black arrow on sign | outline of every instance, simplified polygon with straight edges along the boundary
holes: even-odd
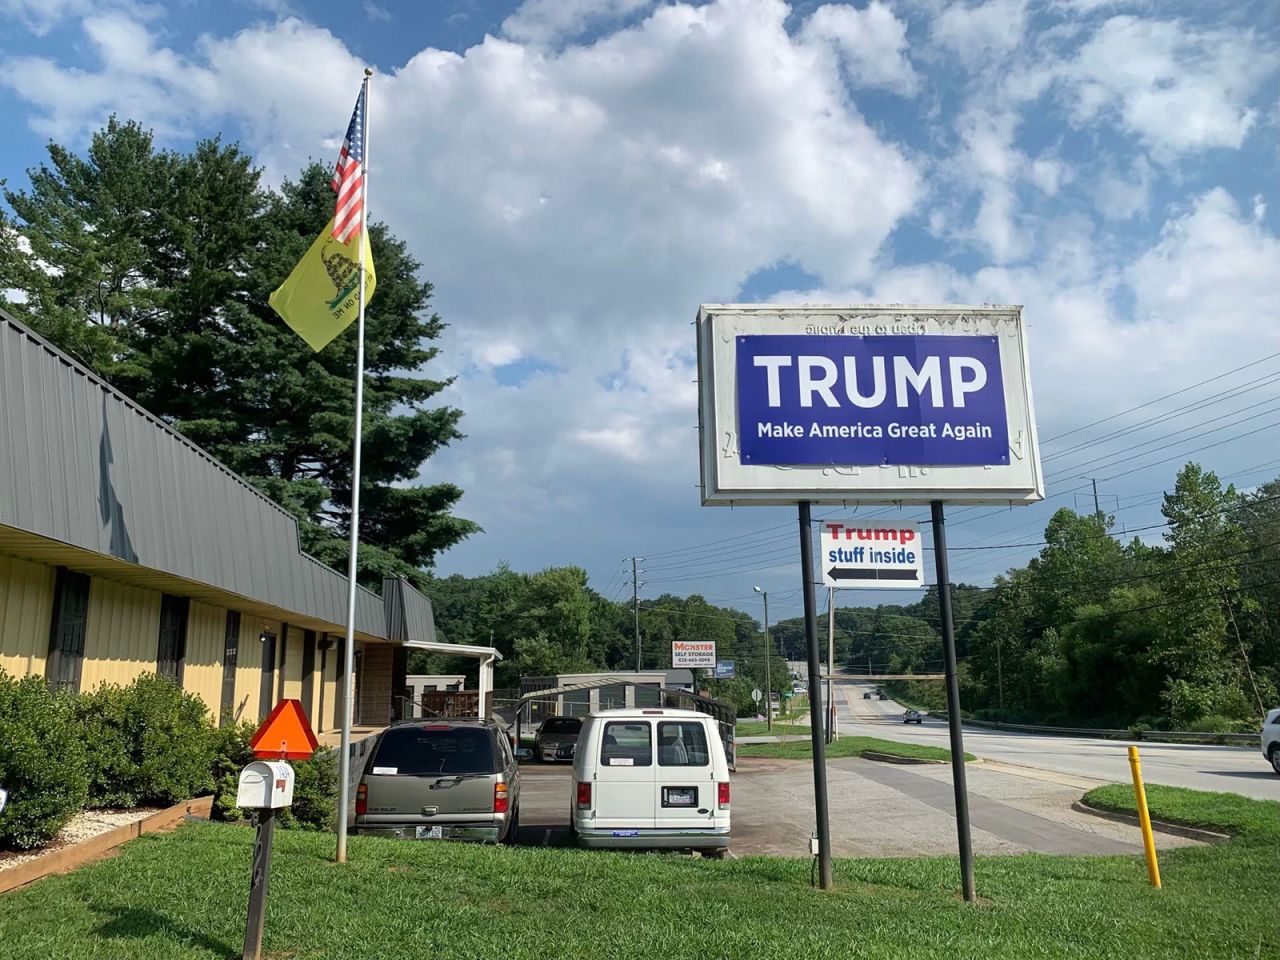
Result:
[[[846,568],[833,567],[827,571],[827,579],[840,580],[877,580],[918,581],[918,571],[914,569]]]

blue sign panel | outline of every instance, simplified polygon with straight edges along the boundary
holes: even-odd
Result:
[[[732,660],[721,660],[716,663],[714,675],[715,679],[729,679],[736,678],[736,663]]]
[[[742,465],[1007,465],[1009,444],[999,344],[995,336],[900,335],[874,336],[746,335],[737,337],[737,407]]]

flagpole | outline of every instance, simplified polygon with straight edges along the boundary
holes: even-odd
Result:
[[[357,554],[359,539],[359,511],[361,470],[366,270],[365,257],[368,202],[368,169],[370,157],[368,141],[369,115],[369,91],[372,69],[365,68],[363,81],[362,146],[364,161],[361,168],[362,190],[361,225],[358,241],[358,259],[359,279],[353,459],[352,464],[346,639],[344,651],[344,692],[339,761],[339,793],[336,861],[341,864],[347,860],[347,819],[350,800],[350,753],[354,706],[354,673],[355,609],[357,590]]]

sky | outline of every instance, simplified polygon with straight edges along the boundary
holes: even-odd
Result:
[[[876,0],[849,4],[760,0],[660,3],[649,0],[315,0],[106,0],[0,0],[0,118],[6,134],[0,178],[21,189],[50,139],[81,149],[112,112],[152,127],[160,144],[181,148],[215,134],[242,143],[276,185],[314,158],[335,158],[365,65],[375,69],[369,108],[370,212],[410,244],[448,327],[429,375],[456,378],[440,398],[464,411],[464,439],[423,465],[422,482],[456,482],[466,491],[457,511],[486,530],[440,557],[438,573],[483,574],[505,561],[519,571],[578,563],[607,597],[631,597],[631,556],[640,556],[641,598],[693,593],[758,614],[757,585],[770,592],[773,620],[801,612],[795,508],[700,507],[693,319],[701,302],[1023,304],[1048,498],[1039,506],[949,510],[952,579],[981,584],[1030,556],[1055,508],[1093,509],[1091,479],[1118,528],[1158,541],[1160,495],[1185,459],[1197,459],[1244,489],[1280,474],[1280,11],[1274,0],[1220,4],[1174,0]],[[845,591],[840,603],[909,602],[912,593]],[[859,516],[919,517],[923,511],[862,508]],[[853,511],[820,507],[816,517],[849,517]]]

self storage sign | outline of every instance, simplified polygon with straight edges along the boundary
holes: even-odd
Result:
[[[874,465],[978,465],[1007,463],[1009,442],[998,341],[995,336],[881,336],[863,337],[762,335],[737,337],[737,373],[741,463],[761,465],[839,464]]]
[[[824,585],[839,588],[920,588],[923,584],[922,550],[917,524],[911,520],[890,524],[874,524],[829,520],[820,524],[821,567]]]
[[[716,645],[714,641],[672,641],[672,668],[699,668],[714,669],[716,665]]]

